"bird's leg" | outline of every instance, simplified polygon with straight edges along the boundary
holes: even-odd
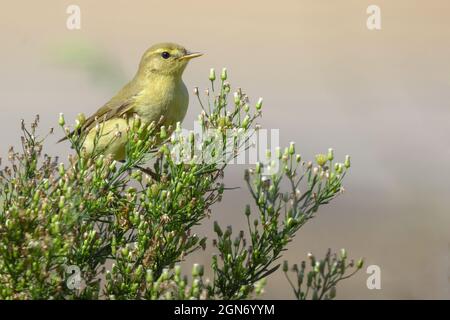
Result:
[[[160,175],[159,175],[151,170],[150,168],[145,168],[138,165],[137,165],[134,167],[141,171],[150,176],[155,180],[158,181],[160,180]]]
[[[154,172],[149,168],[145,168],[138,165],[136,165],[133,167],[139,170],[152,177],[154,180],[158,181],[160,180],[160,176],[156,173]],[[125,160],[119,160],[120,163],[125,163]]]

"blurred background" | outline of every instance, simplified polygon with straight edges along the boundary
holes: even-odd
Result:
[[[1,102],[0,155],[5,157],[9,145],[19,145],[20,118],[31,121],[36,113],[40,114],[42,135],[57,124],[58,113],[63,112],[70,123],[79,112],[90,114],[103,104],[134,75],[142,53],[152,44],[163,41],[177,42],[194,51],[206,52],[205,56],[190,63],[184,77],[187,86],[205,88],[210,67],[228,67],[231,85],[245,88],[254,103],[260,95],[264,97],[262,128],[280,130],[281,146],[296,140],[298,150],[307,160],[333,146],[338,160],[348,154],[352,155],[352,168],[345,181],[346,193],[321,210],[298,234],[285,256],[292,264],[306,258],[308,251],[321,257],[329,247],[336,251],[345,246],[351,258],[366,257],[366,265],[378,265],[381,269],[381,290],[368,290],[365,268],[338,288],[338,299],[450,299],[450,169],[450,19],[450,2],[445,0],[371,0],[342,0],[220,1],[87,1],[2,1],[0,16],[0,98]],[[215,219],[225,225],[232,224],[237,232],[243,221],[243,209],[250,199],[243,182],[244,165],[231,165],[226,173],[226,185],[242,187],[226,193],[222,203],[214,208],[212,218],[196,231],[200,234],[212,235],[212,223]],[[269,279],[263,298],[294,298],[280,270]],[[372,3],[381,7],[381,30],[370,31],[366,26],[367,8]],[[74,3],[81,8],[81,30],[68,30],[66,8]],[[48,139],[46,152],[64,157],[70,152],[67,144],[55,144],[59,134]],[[190,107],[183,126],[190,129],[201,108],[191,95]],[[212,250],[195,254],[184,263],[209,263]]]

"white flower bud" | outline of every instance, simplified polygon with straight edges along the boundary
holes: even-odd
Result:
[[[261,110],[263,102],[263,98],[259,98],[258,102],[256,104],[256,110],[259,110],[257,111]]]
[[[227,69],[225,68],[223,68],[221,74],[221,80],[223,80],[223,81],[227,79]]]
[[[65,122],[64,115],[63,113],[60,113],[58,122],[60,126],[64,126]]]
[[[216,79],[215,70],[216,69],[212,68],[210,70],[209,76],[209,80],[214,81]]]

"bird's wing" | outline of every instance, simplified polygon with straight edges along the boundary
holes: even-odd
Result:
[[[108,102],[103,106],[97,110],[94,114],[87,118],[85,122],[81,128],[77,130],[77,134],[83,132],[87,133],[95,126],[97,122],[105,122],[113,118],[122,117],[124,114],[131,113],[133,108],[135,99],[138,95],[138,90],[137,90],[128,84],[115,96]],[[57,142],[62,142],[75,133],[73,130],[69,135],[68,135]]]

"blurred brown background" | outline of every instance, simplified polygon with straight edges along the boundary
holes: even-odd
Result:
[[[450,134],[450,2],[445,0],[424,0],[368,1],[363,0],[221,1],[86,1],[17,1],[3,1],[0,16],[0,75],[1,122],[0,129],[1,155],[6,155],[8,145],[19,142],[19,119],[30,121],[35,113],[41,114],[42,133],[56,124],[58,113],[63,111],[70,122],[78,112],[91,113],[104,103],[134,74],[141,55],[148,46],[159,41],[174,41],[207,55],[190,63],[184,78],[188,87],[206,87],[209,68],[227,66],[232,86],[242,86],[255,101],[260,96],[264,96],[263,128],[279,128],[282,145],[292,140],[306,159],[333,146],[339,159],[351,153],[353,166],[346,180],[346,193],[327,207],[299,233],[286,255],[291,262],[301,261],[309,250],[321,256],[329,246],[336,251],[345,246],[352,257],[366,256],[367,265],[374,264],[381,266],[382,290],[367,290],[365,270],[338,288],[338,298],[408,298],[450,298],[449,192]],[[201,234],[211,234],[212,220],[234,225],[237,231],[242,223],[242,210],[249,199],[246,188],[228,193],[215,209],[212,219],[197,231]],[[283,275],[280,271],[268,281],[264,298],[293,298]],[[369,31],[366,27],[366,9],[371,3],[381,7],[382,31]],[[81,30],[71,31],[66,28],[66,7],[75,3],[81,7]],[[228,186],[242,186],[243,165],[229,167],[226,180]],[[55,145],[56,136],[49,138],[47,151],[53,154],[67,155],[68,145]],[[199,109],[198,104],[193,99],[184,126],[190,129]],[[211,252],[195,254],[186,263],[208,263]]]

